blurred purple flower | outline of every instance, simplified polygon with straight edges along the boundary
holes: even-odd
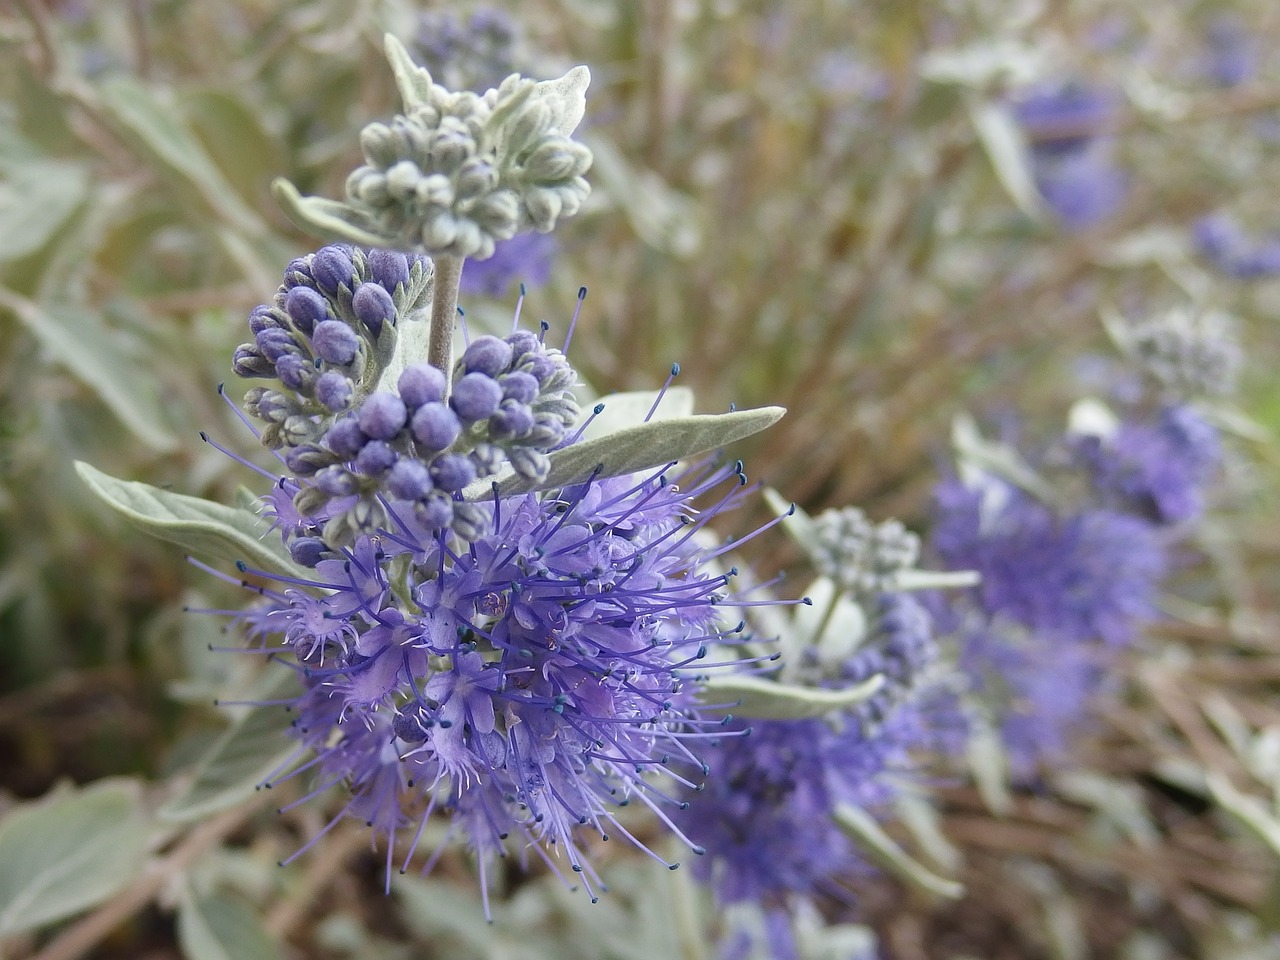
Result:
[[[1190,407],[1181,405],[1162,408],[1154,423],[1126,421],[1112,438],[1084,438],[1076,445],[1103,500],[1161,524],[1174,524],[1195,519],[1202,512],[1205,488],[1221,462],[1221,444],[1218,430]]]
[[[1224,88],[1232,88],[1241,85],[1256,75],[1259,62],[1257,38],[1240,16],[1225,13],[1215,16],[1209,23],[1205,33],[1207,52],[1204,64],[1205,71],[1211,81]]]
[[[1069,83],[1043,86],[1029,91],[1014,106],[1015,114],[1029,141],[1032,170],[1037,187],[1047,204],[1069,229],[1084,229],[1100,222],[1115,212],[1123,202],[1127,189],[1127,176],[1113,162],[1114,143],[1110,133],[1117,115],[1115,99],[1109,94],[1080,84]]]
[[[555,239],[549,234],[527,232],[497,244],[493,256],[484,260],[467,259],[460,282],[460,291],[465,294],[498,297],[505,296],[514,282],[523,283],[529,290],[541,287],[548,281],[552,264],[558,249]]]
[[[1245,233],[1236,221],[1226,213],[1218,212],[1201,218],[1192,227],[1192,240],[1196,251],[1225,275],[1239,279],[1252,279],[1280,274],[1280,234],[1271,234],[1265,237],[1252,236]]]

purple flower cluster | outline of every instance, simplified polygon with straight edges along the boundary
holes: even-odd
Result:
[[[528,289],[535,289],[545,285],[549,278],[551,266],[557,251],[557,243],[552,235],[533,232],[520,234],[496,244],[493,256],[485,260],[471,260],[466,263],[460,282],[460,293],[500,298],[508,292],[513,282],[518,282]]]
[[[1114,161],[1114,141],[1109,132],[1114,123],[1115,103],[1108,93],[1079,84],[1067,83],[1039,87],[1026,93],[1014,106],[1015,114],[1029,140],[1032,171],[1038,189],[1045,201],[1067,228],[1078,231],[1093,226],[1110,217],[1123,202],[1127,189],[1127,177]]]
[[[437,81],[452,90],[469,90],[478,94],[498,86],[510,73],[518,72],[515,61],[516,24],[502,9],[485,7],[477,10],[464,22],[457,14],[449,11],[425,11],[420,14],[418,28],[412,47],[413,54],[430,72]]]
[[[317,438],[334,415],[350,409],[368,387],[380,357],[389,352],[399,320],[423,308],[430,299],[432,268],[428,259],[387,250],[361,250],[344,245],[331,245],[291,263],[272,302],[255,307],[247,321],[255,340],[235,348],[232,367],[241,377],[278,380],[284,389],[254,388],[245,397],[248,413],[267,424],[260,437],[271,448],[295,447]]]
[[[1223,274],[1238,279],[1255,279],[1280,274],[1280,235],[1252,236],[1246,233],[1232,217],[1222,212],[1208,215],[1198,220],[1192,228],[1192,241],[1197,252]]]
[[[733,572],[713,573],[706,564],[721,548],[706,545],[705,525],[748,495],[737,468],[705,466],[680,473],[597,478],[552,492],[483,500],[484,532],[468,543],[392,509],[388,526],[315,563],[313,580],[278,577],[264,593],[266,606],[245,618],[267,651],[290,653],[304,688],[293,707],[295,735],[315,756],[287,776],[318,769],[321,791],[345,782],[352,796],[340,815],[362,817],[387,839],[389,869],[399,828],[416,824],[416,832],[401,853],[401,870],[409,867],[430,813],[442,810],[485,862],[513,837],[519,850],[558,851],[591,890],[597,882],[578,845],[578,829],[630,838],[612,810],[637,800],[667,820],[670,803],[648,775],[658,773],[688,786],[705,768],[691,748],[720,717],[703,718],[694,700],[699,666],[711,644],[730,648],[742,640],[737,628],[722,627],[717,608],[731,602]],[[726,485],[729,491],[700,512],[692,504]]]
[[[909,752],[929,741],[929,695],[921,690],[921,675],[937,654],[929,616],[920,603],[905,594],[882,594],[876,598],[874,624],[868,641],[834,669],[828,686],[846,686],[878,674],[885,677],[884,687],[870,700],[840,715],[804,720],[761,720],[748,727],[739,722],[701,753],[711,773],[705,786],[677,819],[691,839],[706,849],[707,856],[694,864],[700,878],[712,885],[722,903],[746,901],[781,910],[792,895],[839,894],[841,880],[869,869],[831,816],[843,804],[874,809],[893,799],[899,786],[893,774],[909,775],[913,765]]]
[[[1070,471],[1063,486],[1078,493],[1076,504],[1051,506],[1012,484],[986,475],[969,485],[952,478],[936,488],[931,550],[950,568],[977,571],[981,584],[959,595],[934,600],[940,630],[954,637],[972,691],[996,714],[1015,776],[1028,779],[1047,761],[1060,756],[1089,718],[1089,703],[1104,684],[1117,651],[1134,640],[1142,626],[1156,616],[1155,594],[1170,565],[1169,550],[1180,527],[1200,516],[1205,491],[1221,460],[1218,432],[1188,405],[1161,407],[1153,417],[1134,412],[1108,435],[1072,436],[1043,457],[1042,466]]]
[[[330,246],[291,267],[273,305],[256,308],[249,320],[257,340],[236,350],[236,372],[279,379],[284,389],[255,388],[245,397],[248,413],[268,423],[262,442],[284,450],[281,459],[293,476],[272,495],[288,491],[300,520],[286,530],[295,560],[312,566],[323,554],[323,544],[347,544],[387,523],[389,511],[409,515],[427,531],[451,527],[465,536],[473,536],[484,517],[460,495],[475,480],[494,475],[505,463],[525,478],[541,480],[549,468],[548,453],[564,442],[580,411],[571,391],[577,377],[561,353],[532,333],[519,330],[507,337],[481,336],[472,341],[454,367],[451,390],[443,372],[424,362],[408,365],[392,385],[379,385],[381,371],[414,291],[424,287],[428,269],[398,254]]]

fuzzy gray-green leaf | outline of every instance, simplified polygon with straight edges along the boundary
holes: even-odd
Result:
[[[283,178],[276,178],[272,183],[272,193],[288,215],[298,226],[314,231],[330,239],[342,239],[362,246],[383,247],[391,245],[394,239],[373,232],[371,222],[358,211],[343,203],[318,197],[304,197],[291,182]]]
[[[739,676],[712,677],[704,682],[700,696],[704,703],[711,705],[726,705],[721,708],[736,717],[763,719],[808,719],[856,706],[872,696],[883,686],[884,677],[876,675],[860,683],[841,689],[828,689],[780,683],[753,677]]]
[[[598,470],[601,477],[616,476],[654,469],[670,463],[699,455],[754,434],[777,422],[786,411],[781,407],[770,406],[716,415],[698,415],[665,420],[657,420],[624,429],[610,435],[572,445],[550,454],[551,467],[546,479],[539,483],[514,475],[499,483],[499,495],[506,496],[541,489],[548,489],[584,481]]]
[[[136,781],[105,780],[81,790],[61,790],[43,801],[13,808],[0,823],[0,938],[37,928],[97,905],[127,885],[143,864],[149,832],[141,813],[141,796]]]
[[[40,250],[89,197],[89,178],[87,170],[80,164],[42,159],[34,162],[5,165],[0,180],[0,237],[5,238],[0,250],[0,261],[16,260]]]
[[[188,960],[278,960],[282,955],[278,946],[263,927],[259,914],[241,899],[219,892],[205,896],[185,898],[178,915],[178,936],[183,955]]]
[[[296,565],[276,536],[261,539],[266,532],[256,515],[245,510],[159,489],[142,482],[119,480],[83,462],[76,462],[76,468],[81,478],[97,496],[132,523],[151,535],[180,545],[203,558],[235,563],[241,561],[267,571],[305,577],[306,571]]]
[[[251,795],[297,748],[296,742],[285,735],[292,718],[281,705],[251,707],[222,733],[198,763],[194,778],[186,789],[169,801],[159,812],[160,819],[176,822],[191,822],[232,807]],[[291,672],[276,670],[268,674],[250,699],[266,701],[290,697],[300,692],[297,679]]]
[[[952,899],[957,899],[964,895],[964,888],[961,884],[938,876],[907,854],[883,829],[874,817],[861,808],[842,803],[835,811],[833,817],[838,827],[883,866],[919,888],[934,894]]]

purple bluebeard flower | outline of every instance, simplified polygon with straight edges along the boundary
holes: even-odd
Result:
[[[494,254],[486,260],[467,260],[460,282],[460,292],[466,295],[501,297],[508,293],[513,283],[520,282],[528,289],[538,289],[548,282],[552,265],[559,248],[552,235],[531,232],[521,234],[496,244]]]
[[[1280,235],[1274,234],[1263,237],[1247,235],[1233,218],[1220,211],[1197,220],[1192,229],[1192,240],[1197,252],[1223,274],[1238,279],[1253,279],[1280,274]]]
[[[706,849],[707,857],[694,863],[699,878],[712,885],[720,902],[752,901],[766,908],[781,908],[791,896],[841,895],[840,881],[869,870],[831,816],[841,804],[874,810],[890,801],[914,766],[910,751],[930,743],[931,713],[944,702],[921,683],[922,670],[936,655],[929,616],[915,599],[903,594],[881,594],[877,599],[876,624],[869,642],[836,669],[842,685],[883,672],[887,684],[873,700],[839,716],[800,720],[761,720],[748,727],[737,721],[701,755],[711,772],[707,782],[677,819],[691,839]]]
[[[485,863],[511,839],[538,852],[557,850],[590,891],[598,884],[578,845],[579,829],[631,838],[612,813],[616,805],[639,801],[669,822],[669,799],[649,774],[685,783],[704,769],[693,748],[721,718],[704,718],[696,700],[699,662],[709,643],[728,649],[743,641],[739,628],[721,627],[719,609],[733,606],[732,577],[708,569],[723,548],[707,544],[708,523],[749,496],[736,467],[701,466],[669,478],[665,472],[590,480],[557,490],[478,502],[486,532],[465,544],[449,531],[420,525],[412,512],[392,503],[387,526],[316,562],[311,580],[265,575],[279,586],[261,591],[268,609],[251,615],[256,635],[274,634],[278,640],[262,648],[276,659],[291,651],[303,688],[294,705],[296,737],[317,755],[301,770],[320,769],[324,784],[348,783],[352,798],[337,816],[360,816],[388,841],[388,865],[410,866],[429,815],[445,812]],[[396,846],[398,828],[418,824],[407,845]]]
[[[1154,593],[1166,566],[1165,550],[1153,525],[1134,516],[1103,509],[1089,509],[1062,517],[1021,491],[994,481],[985,489],[972,489],[954,480],[941,484],[935,492],[937,522],[933,531],[933,546],[950,568],[977,571],[982,583],[972,591],[980,608],[992,615],[1001,615],[1040,633],[1067,641],[1100,640],[1117,646],[1131,640],[1140,624],[1154,615]]]
[[[1246,82],[1257,74],[1259,61],[1257,38],[1240,17],[1227,14],[1221,14],[1214,17],[1208,25],[1205,35],[1207,50],[1204,66],[1205,72],[1212,82],[1224,88],[1233,88]]]
[[[450,399],[450,405],[465,422],[475,422],[486,419],[494,413],[502,399],[502,388],[495,379],[482,373],[467,373],[455,383]]]
[[[1162,524],[1174,524],[1196,519],[1202,512],[1205,488],[1221,462],[1221,446],[1218,430],[1188,406],[1170,406],[1161,410],[1154,423],[1125,421],[1112,438],[1086,438],[1077,445],[1103,501]]]
[[[407,367],[401,374],[397,382],[397,389],[400,397],[409,409],[415,410],[426,404],[443,400],[446,388],[446,380],[443,372],[427,363],[415,363]]]
[[[1032,171],[1038,190],[1048,205],[1069,229],[1084,229],[1105,220],[1120,206],[1126,192],[1127,177],[1114,165],[1110,132],[1116,116],[1116,104],[1111,94],[1082,85],[1067,83],[1033,89],[1015,104],[1015,113],[1029,140]]]
[[[498,8],[483,7],[476,10],[465,23],[455,13],[440,11],[427,11],[420,14],[419,27],[413,46],[413,54],[430,72],[436,80],[452,90],[469,90],[478,93],[497,87],[506,76],[518,71],[515,65],[516,26],[507,13]]]

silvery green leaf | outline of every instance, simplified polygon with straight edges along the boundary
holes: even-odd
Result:
[[[571,69],[562,77],[537,83],[534,89],[533,97],[541,100],[551,106],[555,119],[555,131],[568,138],[573,133],[585,114],[586,102],[585,94],[591,79],[589,69],[583,64]]]
[[[79,163],[42,159],[38,161],[16,164],[5,164],[0,179],[0,236],[5,240],[0,246],[0,261],[11,261],[25,257],[43,248],[60,228],[89,198],[89,172]]]
[[[980,575],[974,571],[928,571],[912,569],[900,570],[892,575],[892,590],[904,592],[926,590],[959,589],[977,586],[981,581]]]
[[[141,869],[146,852],[149,831],[143,817],[140,786],[135,780],[102,780],[82,789],[58,789],[42,800],[13,807],[0,822],[0,938],[40,927],[95,906],[125,887]]]
[[[998,731],[986,718],[976,715],[971,711],[968,737],[966,743],[966,759],[978,791],[988,809],[996,815],[1005,815],[1012,811],[1013,804],[1008,785],[1008,759]]]
[[[774,488],[766,487],[762,492],[766,503],[776,516],[783,517],[782,526],[797,544],[803,547],[814,542],[815,533],[812,517],[793,502],[786,500]]]
[[[381,233],[370,217],[344,203],[313,196],[304,197],[290,181],[277,177],[271,184],[272,193],[288,215],[298,226],[313,230],[330,239],[339,239],[363,246],[387,247],[391,239]]]
[[[702,247],[703,239],[696,206],[690,198],[673,188],[652,171],[635,166],[611,140],[588,133],[581,138],[591,147],[593,155],[593,178],[603,184],[612,202],[618,204],[632,227],[643,241],[658,250],[667,251],[682,259],[690,258]]]
[[[989,102],[973,100],[969,105],[970,117],[999,181],[1021,211],[1033,219],[1045,219],[1045,209],[1032,174],[1027,146],[1021,131],[1008,108]]]
[[[1103,820],[1112,824],[1140,847],[1153,848],[1159,841],[1159,833],[1147,810],[1141,789],[1136,784],[1122,781],[1090,770],[1057,771],[1052,777],[1055,788],[1066,798],[1083,806],[1092,807]]]
[[[1085,397],[1075,402],[1068,412],[1067,423],[1067,433],[1076,436],[1108,439],[1115,436],[1120,427],[1120,420],[1107,404],[1093,397]]]
[[[898,818],[907,828],[929,858],[947,871],[958,872],[963,864],[963,854],[945,836],[941,827],[941,817],[938,808],[925,796],[912,792],[902,792],[894,801],[894,809]]]
[[[152,448],[161,451],[173,450],[178,446],[154,387],[154,378],[144,375],[143,364],[120,347],[119,341],[102,324],[97,314],[86,307],[68,303],[41,305],[6,290],[0,290],[0,309],[10,310],[48,351],[78,379],[95,392],[125,426]]]
[[[959,85],[982,89],[995,85],[1024,86],[1043,75],[1047,67],[1045,51],[1039,46],[1008,39],[988,39],[972,46],[960,48],[937,48],[921,58],[919,72],[922,77],[936,83]]]
[[[175,177],[180,188],[195,199],[221,222],[247,237],[265,237],[269,232],[262,218],[247,204],[227,181],[175,104],[162,96],[155,89],[123,76],[114,76],[98,88],[106,113],[125,137],[142,148],[159,167]]]
[[[297,750],[297,743],[287,736],[292,716],[281,705],[266,705],[249,708],[222,733],[197,764],[193,778],[187,787],[165,804],[158,812],[159,818],[172,822],[191,822],[232,807],[248,797]],[[296,676],[290,670],[270,670],[256,686],[248,699],[267,701],[292,698],[301,692]]]
[[[506,496],[542,489],[550,489],[584,481],[596,473],[603,478],[650,470],[708,452],[761,431],[779,420],[786,413],[782,407],[770,406],[722,414],[690,416],[667,420],[657,420],[624,429],[604,437],[574,444],[550,454],[550,471],[542,482],[511,475],[499,482],[499,495]],[[466,493],[471,499],[491,495],[487,480],[468,487]]]
[[[809,585],[805,592],[811,603],[798,606],[795,610],[792,629],[781,636],[786,665],[799,664],[806,654],[816,652],[820,664],[831,666],[840,664],[862,644],[866,637],[868,624],[865,610],[843,591],[839,591],[830,577],[820,576]]]
[[[982,437],[975,421],[966,414],[960,414],[953,421],[952,442],[958,456],[969,466],[1003,479],[1032,494],[1048,504],[1057,501],[1056,492],[1021,456],[1015,449],[1005,444],[989,441]]]
[[[263,540],[266,531],[256,515],[249,511],[159,489],[145,483],[114,478],[81,461],[76,461],[76,470],[88,487],[109,506],[139,528],[158,538],[181,545],[202,557],[235,563],[241,561],[270,572],[306,577],[307,571],[295,564],[280,539],[272,535]]]
[[[707,706],[722,710],[736,717],[762,719],[808,719],[856,706],[873,696],[884,684],[884,676],[876,675],[863,682],[841,689],[829,689],[779,683],[754,677],[729,675],[710,677],[704,681],[699,697]]]
[[[283,953],[263,927],[259,914],[240,898],[219,891],[203,896],[185,896],[178,911],[178,940],[185,960],[279,960]]]
[[[1216,771],[1211,771],[1206,774],[1205,782],[1214,801],[1276,853],[1280,856],[1280,818],[1263,802],[1257,798],[1240,792],[1229,779]]]
[[[434,83],[428,70],[416,64],[412,59],[405,48],[393,34],[387,33],[384,38],[384,51],[402,99],[407,114],[415,106],[428,103]]]
[[[651,420],[666,420],[687,417],[693,414],[694,396],[690,387],[674,386],[667,389],[656,409],[654,403],[658,396],[658,391],[636,391],[613,393],[600,398],[598,403],[604,403],[604,409],[600,414],[592,416],[594,404],[583,404],[580,421],[590,420],[582,435],[582,441],[593,440],[645,422],[646,415],[653,409]]]
[[[395,327],[395,344],[391,355],[383,367],[373,391],[397,390],[396,383],[406,367],[416,362],[427,361],[430,324],[426,318],[404,318]]]
[[[910,856],[891,838],[871,815],[861,808],[848,804],[840,804],[834,812],[833,818],[837,826],[875,860],[904,880],[923,890],[946,898],[957,899],[964,895],[964,888],[961,884],[936,875]]]

